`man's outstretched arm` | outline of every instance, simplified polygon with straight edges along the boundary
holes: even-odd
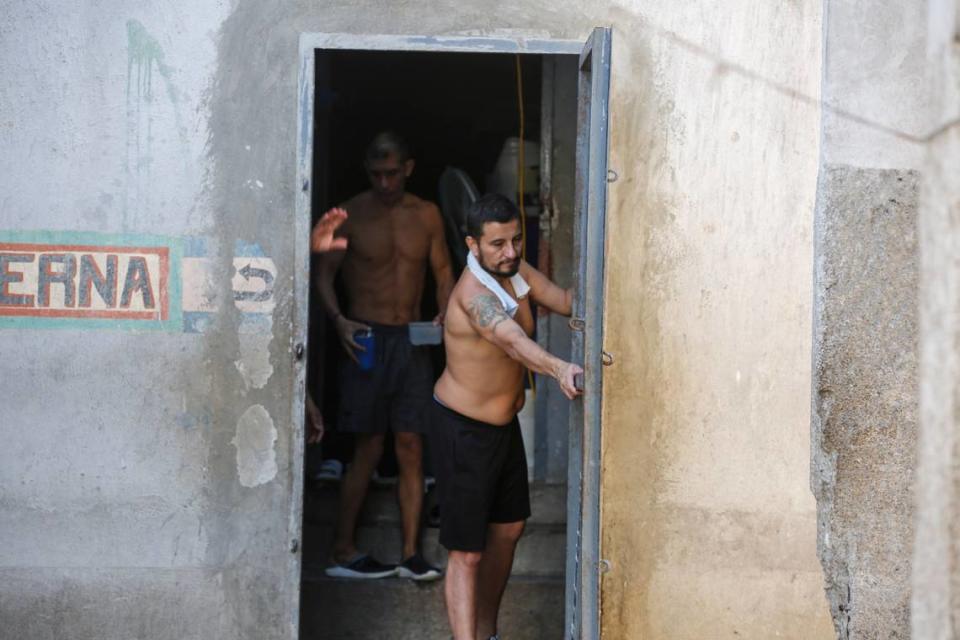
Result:
[[[528,337],[522,328],[506,312],[497,297],[487,292],[483,292],[468,300],[467,309],[471,324],[483,338],[501,348],[512,358],[536,373],[548,375],[557,380],[563,393],[571,400],[581,393],[575,385],[575,375],[582,372],[582,368],[572,363],[566,362],[549,353]]]

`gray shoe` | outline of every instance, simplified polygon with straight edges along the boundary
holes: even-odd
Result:
[[[436,580],[443,576],[440,569],[431,565],[424,559],[420,553],[417,553],[412,556],[401,563],[397,568],[397,575],[401,578],[408,578],[420,582],[431,581]]]
[[[398,568],[392,565],[384,565],[366,554],[359,554],[348,562],[341,564],[334,561],[331,566],[325,569],[325,573],[328,577],[358,579],[377,579],[395,576]]]

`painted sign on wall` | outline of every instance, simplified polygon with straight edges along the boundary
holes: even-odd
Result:
[[[168,284],[170,268],[169,251],[167,247],[138,247],[17,243],[0,243],[0,316],[17,316],[126,319],[157,321],[169,320],[169,297]]]
[[[139,235],[111,235],[76,232],[9,232],[0,233],[0,326],[93,328],[104,327],[180,330],[182,323],[180,304],[180,243],[176,239]]]
[[[0,231],[0,327],[157,329],[167,331],[206,332],[225,303],[232,304],[240,314],[240,332],[269,333],[275,304],[274,287],[277,276],[277,265],[254,243],[237,242],[234,247],[229,285],[216,270],[218,262],[204,237],[169,237],[138,235],[108,235],[82,232],[22,231]]]

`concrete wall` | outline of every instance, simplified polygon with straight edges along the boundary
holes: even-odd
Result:
[[[926,2],[883,3],[856,1],[830,4],[824,27],[823,121],[820,176],[817,191],[814,344],[812,486],[818,501],[818,550],[825,571],[832,614],[838,635],[844,638],[909,637],[910,561],[913,538],[913,472],[917,437],[918,351],[917,289],[919,276],[916,227],[923,148],[921,139],[929,122],[928,82],[925,74]]]
[[[294,223],[297,42],[300,32],[529,35],[585,39],[594,25],[614,24],[611,165],[622,176],[609,193],[607,347],[618,359],[605,380],[603,554],[612,564],[603,584],[603,629],[607,638],[827,637],[830,623],[816,559],[813,503],[807,486],[812,217],[816,173],[821,12],[819,2],[582,3],[578,2],[326,2],[266,0],[186,8],[182,3],[4,3],[0,59],[0,140],[4,149],[0,229],[101,232],[121,241],[151,233],[184,256],[184,293],[194,291],[188,325],[145,331],[132,324],[20,324],[0,330],[5,395],[0,410],[2,496],[5,517],[0,527],[0,623],[21,638],[289,638],[296,593],[296,555],[290,554],[298,433],[291,416]],[[264,287],[234,273],[254,260],[273,275],[269,310],[231,303],[233,291],[259,293]]]
[[[292,419],[291,290],[295,108],[293,74],[296,36],[254,49],[228,18],[228,4],[4,2],[0,45],[0,175],[0,244],[23,239],[55,250],[70,245],[112,245],[116,254],[146,245],[168,254],[168,280],[153,282],[154,294],[170,302],[169,319],[155,323],[124,316],[101,318],[0,317],[0,437],[7,443],[0,452],[0,636],[21,639],[88,638],[289,638],[294,630],[299,561],[289,548],[298,531],[289,517],[298,437]],[[275,292],[256,305],[233,301],[232,291],[266,287],[272,277]],[[255,58],[284,68],[273,75],[242,77],[235,69]],[[249,264],[268,273],[245,280],[235,272]],[[282,105],[263,112],[263,96],[276,93]]]
[[[930,3],[927,46],[928,66],[931,79],[931,137],[924,166],[919,217],[920,285],[920,431],[916,477],[916,542],[913,552],[912,635],[919,640],[955,638],[960,634],[960,554],[957,533],[960,528],[960,415],[957,391],[960,387],[960,297],[960,248],[957,243],[960,232],[960,136],[956,118],[960,112],[960,65],[957,54],[960,31],[960,6],[952,0]]]
[[[817,180],[821,33],[821,2],[634,3],[610,14],[615,31],[610,165],[622,178],[610,185],[605,349],[617,359],[604,375],[602,554],[612,566],[603,578],[603,631],[608,638],[827,638],[833,636],[815,549],[815,505],[808,486],[811,284],[814,193]]]

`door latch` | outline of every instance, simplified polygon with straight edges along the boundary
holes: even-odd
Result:
[[[294,348],[294,356],[296,361],[302,361],[305,353],[305,349],[302,342],[297,342]]]

